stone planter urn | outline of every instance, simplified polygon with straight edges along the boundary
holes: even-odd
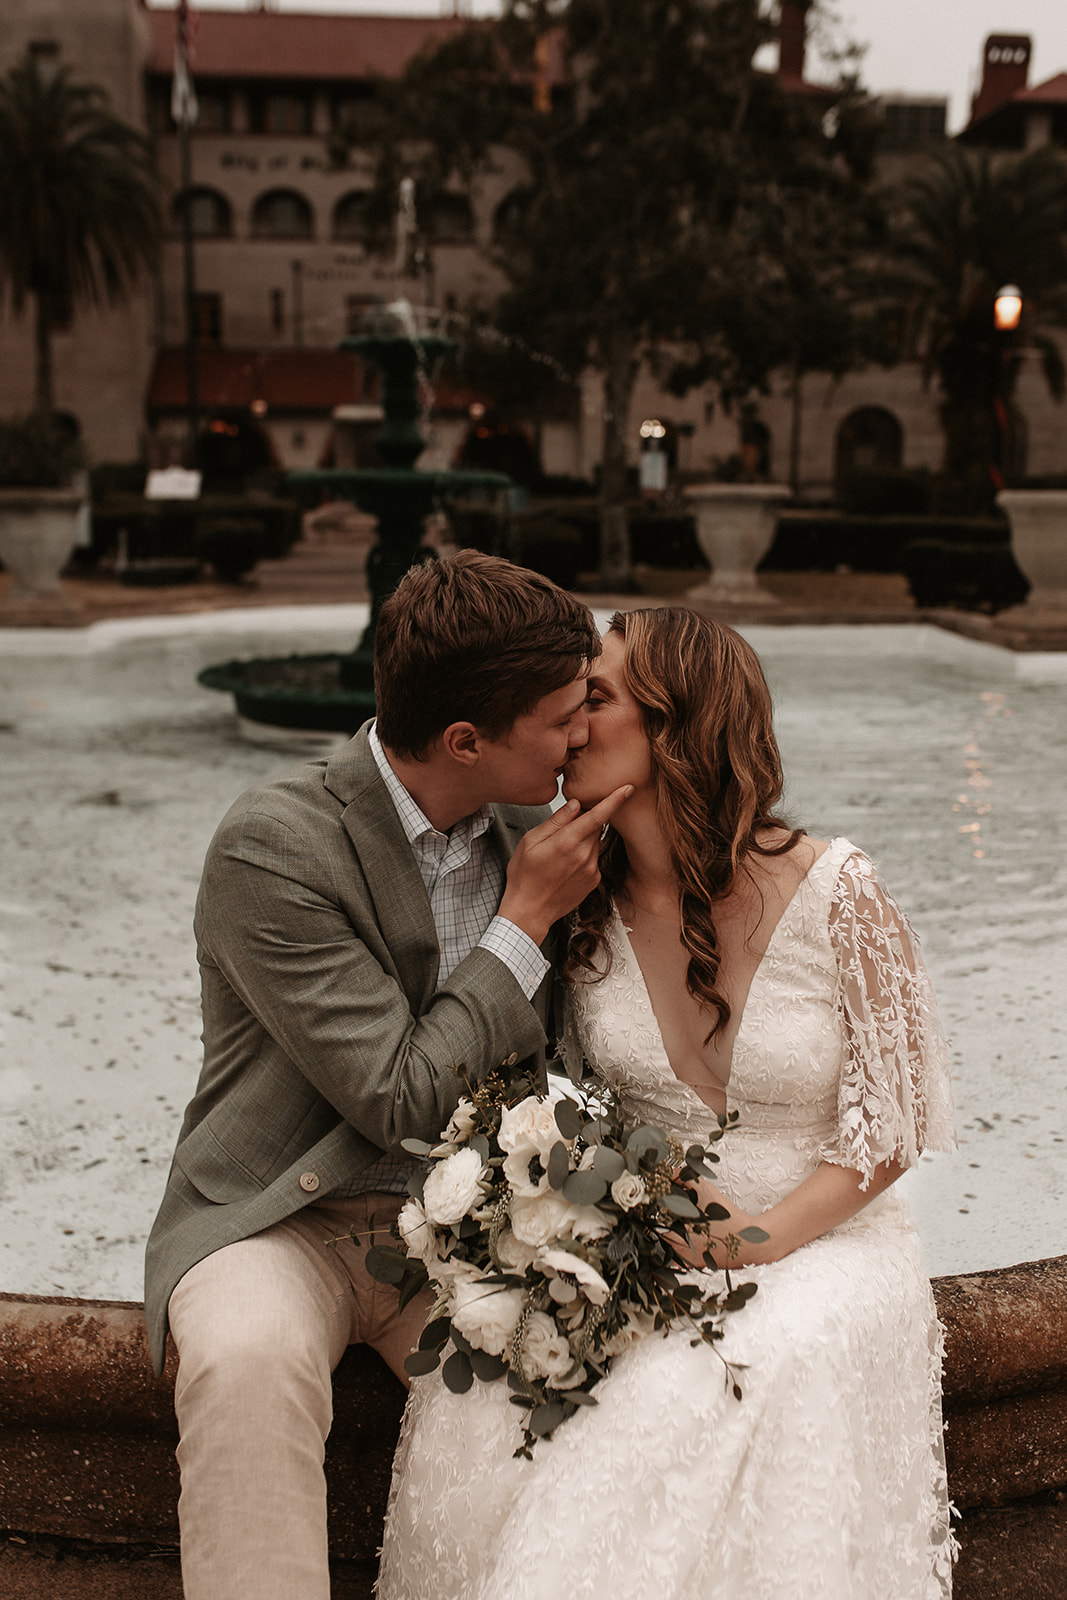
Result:
[[[997,503],[1008,516],[1011,528],[1011,549],[1017,564],[1032,586],[1024,609],[1043,608],[1067,611],[1067,490],[1006,490],[997,495]]]
[[[77,542],[78,514],[86,498],[84,490],[72,488],[0,488],[0,560],[13,580],[6,602],[17,605],[56,600],[61,596],[60,576]]]
[[[687,592],[686,598],[692,601],[765,606],[777,605],[777,600],[757,582],[756,568],[772,544],[780,505],[791,495],[784,485],[716,483],[692,484],[685,491],[694,512],[698,542],[711,567],[710,577]]]

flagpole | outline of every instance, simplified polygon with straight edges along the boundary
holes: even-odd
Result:
[[[199,470],[199,351],[192,199],[192,165],[191,132],[198,115],[196,96],[189,72],[189,20],[187,0],[179,0],[176,16],[176,36],[174,72],[171,109],[178,131],[181,189],[184,199],[182,210],[183,292],[185,316],[186,415],[187,419],[186,466],[193,470]]]

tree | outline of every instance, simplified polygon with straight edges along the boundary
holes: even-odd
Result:
[[[604,410],[600,501],[602,582],[622,588],[631,580],[626,512],[627,484],[626,423],[641,362],[655,360],[676,387],[714,377],[730,392],[760,385],[783,350],[780,332],[751,288],[756,253],[766,247],[766,202],[775,192],[784,206],[795,187],[813,193],[813,170],[828,174],[838,158],[835,133],[821,126],[827,104],[791,107],[771,76],[754,71],[753,56],[775,31],[759,0],[564,0],[509,0],[498,26],[472,28],[418,61],[381,99],[378,135],[359,134],[381,140],[383,182],[394,189],[401,170],[414,170],[422,191],[470,181],[502,145],[519,153],[527,176],[511,207],[506,244],[496,255],[509,283],[494,315],[502,332],[516,333],[574,375],[591,365],[603,378]],[[543,64],[554,49],[566,65],[551,88]]]
[[[1015,157],[951,145],[901,188],[893,251],[902,268],[896,295],[913,323],[916,344],[928,374],[937,378],[944,443],[942,508],[969,513],[989,513],[997,490],[1019,465],[1021,422],[1013,401],[1020,352],[1018,339],[995,328],[994,302],[998,289],[1012,282],[1021,288],[1027,317],[1026,344],[1039,351],[1042,371],[1052,396],[1064,396],[1065,374],[1061,350],[1046,329],[1067,322],[1067,161],[1053,148],[1039,148]]]
[[[110,113],[107,94],[96,86],[73,84],[66,69],[48,75],[29,57],[0,82],[0,284],[18,316],[29,298],[34,307],[35,412],[48,415],[55,410],[52,339],[55,323],[76,307],[121,303],[143,271],[156,263],[162,221],[148,140]]]

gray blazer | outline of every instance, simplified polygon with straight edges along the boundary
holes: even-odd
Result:
[[[476,947],[438,990],[439,946],[424,883],[363,731],[330,760],[315,761],[242,796],[226,815],[209,847],[195,917],[204,1014],[204,1065],[182,1126],[164,1198],[149,1239],[146,1262],[146,1318],[154,1363],[163,1366],[169,1295],[186,1270],[213,1251],[264,1229],[340,1186],[406,1137],[434,1138],[447,1121],[463,1089],[453,1065],[480,1076],[512,1052],[543,1064],[549,979],[531,1004],[502,961]],[[506,861],[524,832],[548,813],[543,810],[494,807],[493,840]]]

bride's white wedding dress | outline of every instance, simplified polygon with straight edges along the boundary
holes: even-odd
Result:
[[[776,1263],[739,1274],[759,1282],[757,1297],[728,1320],[723,1355],[744,1366],[742,1401],[733,1399],[716,1354],[681,1331],[645,1340],[618,1357],[597,1398],[533,1449],[533,1461],[513,1459],[522,1421],[502,1382],[455,1397],[435,1374],[414,1382],[396,1462],[378,1600],[920,1600],[944,1600],[951,1590],[951,1540],[941,1435],[939,1330],[915,1232],[904,1200],[891,1188],[853,1219]],[[921,1149],[952,1146],[952,1108],[946,1059],[924,970],[905,923],[864,854],[838,839],[816,861],[785,911],[752,982],[733,1051],[728,1097],[740,1120],[721,1142],[720,1188],[748,1212],[761,1212],[788,1193],[825,1160],[867,1172],[893,1155],[908,1165]],[[714,1120],[703,1100],[671,1071],[640,969],[618,918],[610,929],[612,969],[604,981],[573,989],[573,1031],[592,1066],[620,1091],[635,1120],[654,1122],[688,1142],[706,1135]]]

